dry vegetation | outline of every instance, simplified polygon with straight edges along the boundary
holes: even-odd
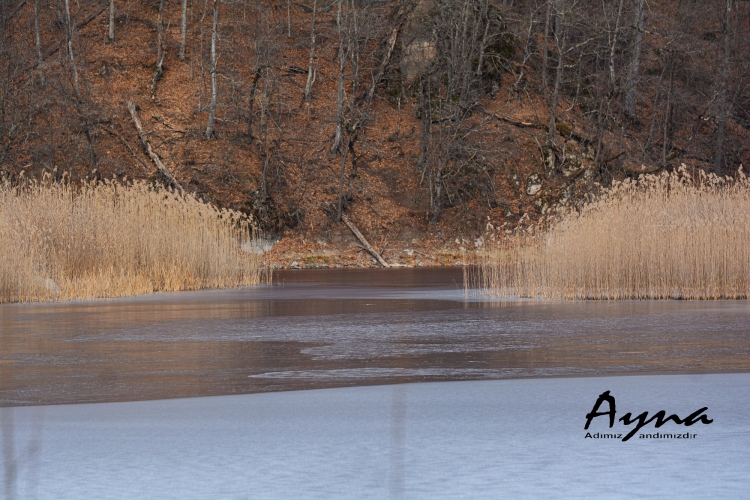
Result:
[[[243,252],[240,247],[251,237],[251,220],[236,212],[218,209],[189,195],[182,196],[163,188],[153,188],[142,182],[122,184],[110,181],[85,183],[78,188],[66,180],[51,182],[48,177],[44,182],[30,182],[20,187],[0,184],[0,303],[5,302],[81,299],[100,297],[115,297],[161,291],[174,291],[258,284],[265,276],[257,256]]]
[[[684,166],[676,172],[642,176],[637,181],[616,183],[596,200],[578,209],[571,209],[562,215],[545,232],[513,238],[499,245],[481,261],[481,282],[486,291],[501,296],[565,299],[746,299],[750,291],[750,180],[741,172],[733,179],[707,175],[700,171],[692,176]]]
[[[377,265],[360,250],[338,213],[345,214],[387,261],[405,265],[451,264],[482,235],[486,224],[524,230],[566,200],[582,200],[600,186],[641,174],[673,170],[683,163],[722,176],[750,163],[750,2],[737,0],[453,0],[219,1],[89,0],[51,2],[3,0],[0,10],[0,179],[39,178],[55,170],[69,172],[75,183],[87,178],[163,180],[213,204],[246,213],[276,244],[265,258],[274,265],[287,268],[294,262],[336,266]]]

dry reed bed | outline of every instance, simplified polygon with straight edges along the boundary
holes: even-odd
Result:
[[[16,302],[116,297],[162,291],[192,290],[257,284],[264,279],[265,271],[257,256],[243,252],[240,247],[251,237],[251,221],[240,213],[218,209],[189,195],[183,196],[162,188],[153,188],[141,182],[119,184],[115,182],[88,183],[76,188],[67,181],[53,182],[46,179],[42,183],[30,182],[23,186],[0,185],[0,302]]]
[[[545,229],[534,235],[518,235],[498,245],[480,260],[480,285],[488,292],[499,296],[562,299],[747,299],[750,291],[750,180],[740,171],[734,180],[702,173],[691,175],[684,166],[677,171],[640,177],[637,181],[617,183],[605,191],[601,197],[578,210],[568,209]]]

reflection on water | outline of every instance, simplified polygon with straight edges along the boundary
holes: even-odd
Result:
[[[401,382],[613,374],[748,371],[750,367],[750,306],[747,301],[571,302],[500,301],[464,293],[461,269],[399,269],[302,271],[278,273],[275,285],[247,289],[159,294],[119,300],[0,306],[0,406],[174,398]],[[398,493],[398,477],[392,477],[392,493]]]

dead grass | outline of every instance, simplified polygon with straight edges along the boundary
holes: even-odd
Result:
[[[618,183],[604,192],[602,196],[578,210],[568,209],[538,235],[522,234],[505,241],[481,258],[479,280],[485,291],[500,296],[563,299],[747,299],[750,291],[750,180],[740,171],[735,180],[703,174],[690,175],[684,165],[680,170],[668,174],[641,176],[638,181]]]
[[[266,279],[265,270],[257,256],[243,252],[240,246],[251,237],[251,221],[240,213],[218,209],[191,196],[181,196],[164,189],[155,189],[142,182],[120,184],[115,182],[91,183],[76,188],[65,180],[54,183],[47,179],[42,182],[28,182],[22,187],[0,185],[0,302],[16,302],[117,297],[161,291],[173,291],[253,285]]]

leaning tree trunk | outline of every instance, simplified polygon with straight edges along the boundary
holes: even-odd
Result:
[[[218,25],[218,0],[214,0],[213,7],[213,20],[211,46],[211,68],[210,72],[211,76],[211,98],[208,122],[205,134],[205,139],[209,139],[213,138],[217,98],[217,87],[216,72],[217,68],[216,53],[216,44]]]

